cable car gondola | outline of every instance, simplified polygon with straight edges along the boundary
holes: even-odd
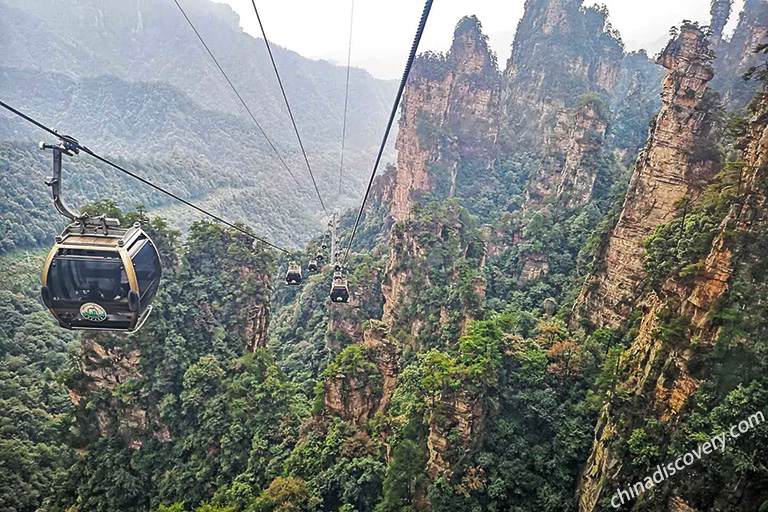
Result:
[[[310,259],[308,263],[308,267],[307,268],[309,273],[314,273],[318,272],[318,264],[315,260],[311,259]]]
[[[349,292],[347,279],[343,275],[341,271],[336,271],[333,275],[333,279],[330,294],[331,302],[340,303],[349,303]]]
[[[74,231],[80,228],[77,224],[70,226],[59,236],[47,259],[43,272],[41,293],[43,301],[63,328],[74,329],[136,331],[143,325],[152,309],[150,304],[159,287],[162,270],[158,253],[153,243],[137,223],[128,231],[114,228],[106,230],[106,234],[99,233],[81,234]],[[115,219],[105,219],[106,223]]]
[[[45,262],[42,278],[41,296],[44,303],[62,327],[75,330],[136,331],[143,325],[152,310],[151,303],[159,287],[162,271],[162,267],[157,249],[149,237],[136,222],[130,229],[122,229],[118,220],[107,217],[75,214],[64,205],[60,197],[62,154],[71,155],[78,152],[76,141],[65,138],[64,142],[56,146],[41,143],[41,149],[52,149],[54,156],[53,178],[47,183],[52,189],[55,208],[64,216],[74,221],[59,235]]]
[[[301,266],[297,262],[293,261],[289,264],[288,270],[286,274],[286,284],[292,286],[296,286],[302,284],[302,277]]]

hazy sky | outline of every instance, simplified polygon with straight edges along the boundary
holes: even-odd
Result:
[[[304,56],[346,63],[346,58],[351,0],[256,0],[269,39]],[[352,60],[353,66],[363,67],[379,78],[399,78],[424,4],[423,0],[355,0],[355,16]],[[524,0],[435,0],[420,50],[444,51],[449,48],[454,27],[463,15],[476,14],[480,20],[502,67],[509,56],[510,48],[518,22],[523,12]],[[658,52],[666,41],[669,28],[687,18],[709,24],[710,0],[600,0],[609,7],[611,23],[620,31],[628,50],[644,48],[651,54]],[[240,14],[242,27],[251,34],[260,35],[250,0],[215,0],[230,5]],[[735,0],[735,10],[730,21],[733,29],[744,0]],[[594,5],[593,0],[586,0],[584,5]]]

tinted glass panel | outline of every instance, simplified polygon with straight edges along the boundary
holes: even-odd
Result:
[[[76,250],[62,250],[54,259],[51,265],[48,278],[48,285],[52,293],[53,300],[72,300],[82,302],[92,301],[101,302],[127,301],[127,296],[130,286],[121,260],[118,253]]]
[[[144,240],[139,243],[143,244],[134,257],[133,262],[139,285],[139,290],[141,299],[140,304],[142,311],[147,307],[155,295],[159,286],[161,275],[161,264],[156,250],[148,240]]]

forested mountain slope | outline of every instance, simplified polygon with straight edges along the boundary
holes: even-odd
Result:
[[[0,70],[1,82],[12,89],[4,98],[12,105],[24,105],[38,97],[47,99],[37,104],[39,119],[59,120],[52,125],[69,127],[89,147],[127,163],[134,172],[163,186],[182,197],[211,206],[214,211],[227,212],[230,220],[246,222],[259,232],[286,246],[299,243],[319,224],[314,214],[321,209],[308,178],[300,189],[263,142],[255,137],[253,124],[244,118],[203,108],[173,87],[161,84],[129,83],[117,78],[100,77],[75,80],[66,76],[23,70]],[[0,215],[14,222],[6,225],[9,248],[32,242],[25,233],[33,229],[45,229],[45,238],[36,237],[35,243],[47,242],[54,231],[60,230],[60,222],[50,205],[49,191],[44,182],[51,174],[50,155],[39,152],[36,141],[45,139],[45,134],[14,119],[2,119],[10,141],[3,144],[6,187],[1,191],[11,206],[27,198],[35,208],[3,208]],[[74,206],[98,199],[111,198],[126,208],[141,205],[154,209],[176,205],[174,201],[84,155],[65,159],[65,199]],[[313,154],[313,160],[332,170],[338,163],[338,150],[334,147]],[[177,226],[186,227],[196,216],[186,208],[170,216]],[[337,167],[335,180],[323,187],[327,197],[334,198],[338,187]],[[361,154],[349,155],[351,163],[361,169],[368,159]],[[300,178],[307,174],[295,165],[295,175]],[[108,153],[99,148],[111,148]]]
[[[241,106],[229,89],[173,2],[158,0],[132,0],[125,2],[106,2],[99,0],[79,0],[67,3],[67,9],[60,9],[54,0],[3,0],[2,41],[5,51],[0,59],[0,66],[66,74],[80,79],[110,75],[132,82],[164,83],[177,88],[205,108],[245,116]],[[292,131],[263,41],[245,34],[239,27],[239,18],[228,6],[205,0],[192,0],[181,3],[217,58],[264,127],[277,140],[293,143]],[[323,61],[313,61],[275,45],[273,51],[299,125],[305,128],[305,141],[313,147],[338,141],[341,130],[346,69]],[[396,84],[374,79],[365,71],[353,68],[350,86],[350,149],[367,148],[379,141],[382,122],[386,116]]]
[[[204,50],[174,4],[162,1],[105,2],[86,0],[68,3],[66,10],[49,0],[22,1],[3,0],[0,24],[0,93],[4,100],[52,127],[74,136],[97,152],[126,160],[176,193],[233,215],[283,244],[298,245],[317,229],[319,207],[262,40],[251,37],[241,31],[238,18],[228,7],[204,0],[183,3],[193,21],[259,121],[303,185],[297,188]],[[338,178],[346,69],[321,61],[313,61],[276,46],[274,53],[321,190],[329,205],[347,206],[357,198],[372,161],[396,84],[377,80],[362,70],[352,69],[350,80],[350,107],[344,192],[338,202]],[[0,118],[0,138],[31,147],[46,135],[2,114]],[[140,204],[155,207],[161,204],[149,189],[127,184],[110,197],[128,209]],[[9,165],[15,181],[31,172],[10,159]],[[179,214],[170,215],[182,228],[190,223]],[[3,214],[26,220],[19,210],[12,214],[3,208]],[[87,194],[89,200],[105,199],[108,195]],[[90,184],[94,175],[75,178]],[[71,198],[82,204],[81,193]],[[43,190],[41,182],[28,183]],[[80,193],[90,187],[75,187]]]
[[[0,331],[0,448],[0,509],[12,511],[35,510],[49,494],[50,487],[62,469],[70,466],[74,461],[75,454],[62,434],[69,424],[67,417],[73,408],[66,387],[57,379],[66,369],[70,354],[75,355],[79,348],[75,336],[65,331],[52,330],[49,316],[38,302],[39,268],[45,258],[43,253],[29,251],[0,256],[0,268],[6,277],[0,285],[0,308],[2,312],[2,327]]]

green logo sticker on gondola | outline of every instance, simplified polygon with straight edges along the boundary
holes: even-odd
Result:
[[[80,308],[80,313],[84,319],[94,322],[104,322],[107,318],[107,313],[105,309],[100,305],[95,303],[84,303]]]

